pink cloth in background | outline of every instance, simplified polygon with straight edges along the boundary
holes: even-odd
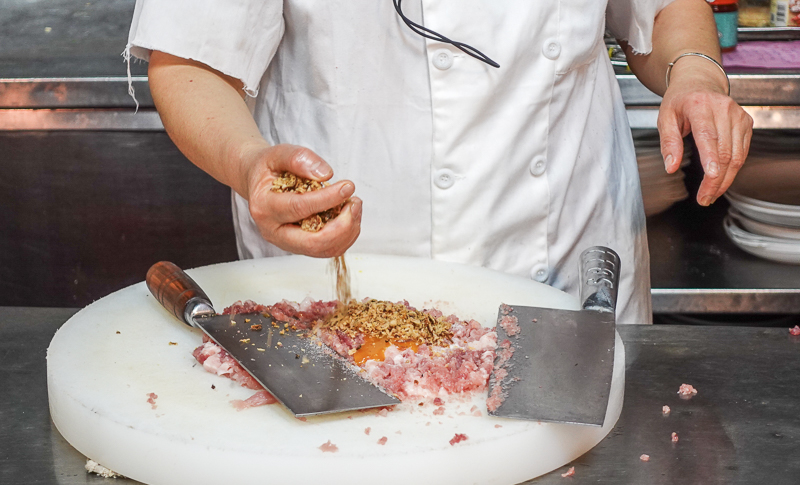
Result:
[[[800,69],[800,41],[753,41],[749,42],[740,42],[734,51],[723,53],[723,65],[727,68],[753,68],[776,69]]]

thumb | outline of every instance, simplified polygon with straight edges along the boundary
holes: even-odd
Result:
[[[272,170],[279,173],[287,171],[303,178],[320,181],[326,181],[332,177],[333,171],[329,164],[313,151],[307,148],[294,145],[282,144],[272,147],[275,152],[273,153]]]
[[[662,106],[660,110],[657,124],[660,137],[661,152],[665,163],[665,169],[667,173],[674,173],[679,167],[683,156],[684,144],[679,122],[675,112]]]

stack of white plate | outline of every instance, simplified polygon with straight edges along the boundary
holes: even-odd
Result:
[[[748,162],[740,172],[734,183],[725,195],[731,204],[730,210],[723,223],[727,235],[738,247],[751,254],[778,262],[800,264],[800,156],[796,155],[790,159],[776,159],[754,163]]]

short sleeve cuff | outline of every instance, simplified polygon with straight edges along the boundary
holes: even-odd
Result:
[[[655,18],[660,11],[675,0],[609,0],[606,15],[606,22],[607,30],[616,38],[627,42],[636,54],[649,54],[652,50],[652,37]]]
[[[156,50],[187,59],[198,61],[226,75],[241,80],[248,95],[255,96],[262,77],[276,52],[284,31],[281,0],[229,0],[224,2],[212,0],[137,0],[126,50],[134,57],[148,61],[152,50]]]

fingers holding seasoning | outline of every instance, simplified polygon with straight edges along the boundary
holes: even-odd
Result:
[[[340,182],[332,186],[323,182],[296,176],[289,172],[284,172],[272,182],[271,192],[293,194],[283,198],[282,212],[285,216],[287,222],[299,222],[301,229],[310,232],[318,232],[324,227],[326,223],[339,215],[345,204],[354,191],[354,185],[349,181]],[[320,191],[312,197],[301,197],[297,195]],[[321,190],[327,187],[331,189],[323,191]]]
[[[285,204],[281,211],[286,217],[287,223],[283,224],[279,229],[285,239],[294,245],[308,248],[308,254],[319,257],[332,257],[341,255],[354,243],[360,233],[361,199],[351,196],[355,190],[352,182],[342,182],[330,185],[299,177],[286,172],[273,181],[272,192],[280,194],[281,201],[278,206]]]
[[[291,145],[276,145],[258,153],[250,174],[249,210],[263,238],[286,251],[316,257],[328,257],[340,255],[354,243],[360,233],[361,209],[361,199],[351,197],[355,190],[354,183],[346,180],[331,184],[325,182],[332,177],[333,171],[325,161],[311,150]]]

